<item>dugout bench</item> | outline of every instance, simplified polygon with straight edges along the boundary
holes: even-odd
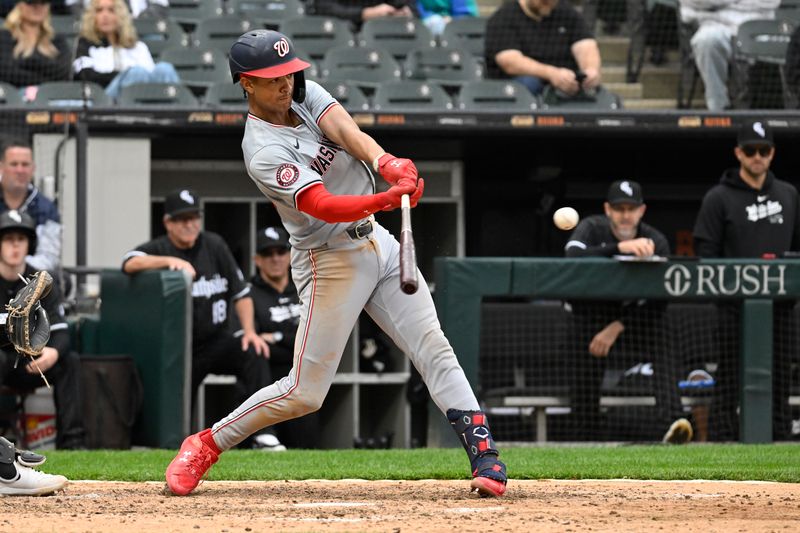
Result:
[[[479,354],[481,343],[481,305],[484,298],[499,296],[509,297],[520,296],[554,300],[575,299],[595,299],[600,300],[633,299],[666,300],[679,303],[729,301],[741,301],[740,441],[747,443],[772,442],[772,328],[763,328],[761,324],[772,323],[772,300],[800,298],[800,261],[789,259],[763,260],[676,260],[665,262],[621,262],[605,258],[436,258],[436,288],[435,299],[442,327],[456,352],[466,375],[479,397]],[[448,427],[435,416],[430,416],[429,445],[453,446],[455,442]],[[534,404],[561,404],[564,396],[560,394],[509,395],[510,398],[535,398]],[[547,405],[538,405],[546,413]]]

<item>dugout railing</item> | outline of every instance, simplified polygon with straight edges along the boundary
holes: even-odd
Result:
[[[435,298],[442,326],[479,398],[486,392],[479,389],[479,367],[481,340],[481,311],[485,300],[500,297],[525,297],[544,300],[633,300],[642,299],[666,301],[673,305],[688,303],[729,303],[741,307],[741,326],[735,330],[740,337],[739,422],[739,441],[747,443],[772,442],[773,328],[764,326],[773,322],[773,303],[795,301],[800,295],[800,261],[789,259],[761,260],[674,260],[663,262],[624,262],[602,258],[576,259],[550,258],[436,258],[436,289]],[[452,445],[448,430],[435,422],[439,417],[434,416],[429,431],[429,445]],[[569,396],[545,393],[544,399],[559,406],[569,402]],[[707,399],[694,400],[690,398],[683,403],[706,403]],[[531,396],[519,401],[531,403]]]

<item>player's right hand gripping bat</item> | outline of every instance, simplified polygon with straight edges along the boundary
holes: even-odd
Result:
[[[412,230],[411,225],[411,213],[410,199],[408,193],[401,196],[401,220],[400,243],[400,278],[401,290],[407,294],[414,294],[418,289],[417,266],[416,256]]]

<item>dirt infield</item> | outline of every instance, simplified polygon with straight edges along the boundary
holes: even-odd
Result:
[[[48,497],[0,498],[0,532],[145,532],[210,531],[223,532],[300,531],[372,531],[389,532],[446,531],[473,532],[626,531],[771,532],[800,530],[800,492],[797,485],[753,482],[541,481],[512,481],[507,496],[501,499],[481,499],[469,493],[467,481],[350,481],[206,482],[190,497],[166,496],[161,483],[72,482],[64,492]]]

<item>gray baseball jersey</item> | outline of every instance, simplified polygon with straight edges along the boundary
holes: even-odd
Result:
[[[324,88],[312,81],[306,81],[306,100],[301,104],[293,101],[292,110],[304,121],[295,128],[268,123],[250,114],[246,124],[242,147],[247,171],[258,187],[274,204],[285,227],[289,233],[292,246],[301,249],[312,249],[321,246],[346,229],[359,223],[328,223],[305,214],[296,209],[296,199],[299,193],[310,186],[322,182],[330,193],[336,195],[360,195],[375,193],[375,180],[364,163],[352,156],[324,135],[318,124],[321,119],[330,108],[338,103]]]
[[[295,128],[271,124],[249,114],[243,142],[243,150],[248,172],[263,193],[274,202],[294,245],[291,259],[292,275],[301,303],[301,313],[294,347],[293,366],[288,375],[273,384],[258,391],[212,428],[213,439],[222,450],[228,449],[262,428],[319,409],[333,381],[349,336],[363,309],[411,360],[422,376],[434,401],[440,409],[479,410],[479,405],[450,345],[440,327],[431,295],[419,271],[419,289],[414,295],[408,295],[400,291],[399,242],[370,216],[366,218],[372,231],[353,236],[344,230],[359,223],[326,223],[296,209],[297,193],[321,181],[332,194],[364,195],[374,193],[374,181],[366,166],[326,138],[318,124],[326,112],[338,103],[316,83],[308,81],[306,98],[303,104],[292,103],[292,109],[304,122]]]

